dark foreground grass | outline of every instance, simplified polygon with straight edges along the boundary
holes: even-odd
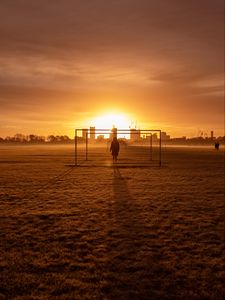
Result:
[[[48,153],[46,148],[32,151],[32,163],[23,154],[25,149],[12,159],[24,162],[19,164],[9,163],[1,163],[1,186],[0,277],[0,299],[224,299],[225,295],[224,280],[225,276],[224,263],[224,184],[223,154],[207,150],[168,149],[164,155],[166,164],[161,168],[141,169],[117,168],[81,168],[65,173],[64,177],[57,176],[55,180],[49,180],[61,171],[65,163],[63,153],[68,154],[69,149],[58,149],[55,155],[50,154],[44,162],[39,154]]]

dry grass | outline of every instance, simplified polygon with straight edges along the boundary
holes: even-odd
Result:
[[[68,147],[0,147],[0,196],[1,200],[0,225],[0,299],[191,299],[225,299],[224,276],[224,152],[206,148],[169,148],[164,151],[164,163],[162,167],[140,168],[120,168],[90,167],[69,168],[64,165],[71,162],[72,148]]]

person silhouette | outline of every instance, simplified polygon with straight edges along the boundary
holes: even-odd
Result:
[[[112,152],[113,160],[113,162],[116,162],[117,161],[117,157],[120,149],[119,141],[118,143],[117,137],[114,137],[112,142],[111,143],[110,151]]]
[[[215,149],[218,150],[219,150],[219,146],[220,146],[219,142],[216,142],[215,145]]]

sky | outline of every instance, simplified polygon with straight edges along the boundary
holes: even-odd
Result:
[[[73,137],[74,128],[95,125],[94,120],[110,114],[124,116],[129,122],[128,126],[136,126],[142,129],[161,129],[173,136],[197,136],[201,130],[208,134],[212,129],[216,135],[224,135],[224,0],[109,0],[1,0],[0,5],[0,126],[0,136],[13,135],[17,133],[46,135],[51,134],[66,134]]]

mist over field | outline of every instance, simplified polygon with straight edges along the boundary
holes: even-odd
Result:
[[[112,165],[109,149],[92,147],[88,163],[82,162],[79,167],[71,167],[74,163],[74,146],[2,146],[0,148],[0,272],[0,299],[224,299],[225,295],[224,280],[225,276],[224,251],[224,148],[217,151],[212,147],[162,147],[162,167],[155,163],[137,166],[143,158],[148,158],[147,148],[133,147],[123,148],[117,165]],[[130,164],[122,163],[126,157]],[[81,160],[84,154],[81,148]],[[154,156],[157,162],[157,150]]]

